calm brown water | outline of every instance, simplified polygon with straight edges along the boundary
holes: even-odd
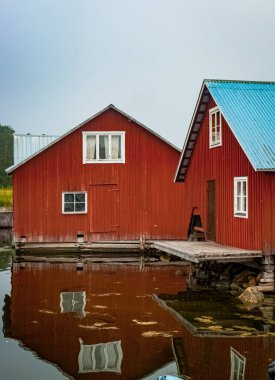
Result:
[[[161,374],[177,374],[171,342],[173,336],[181,338],[182,348],[183,370],[192,380],[229,380],[231,371],[231,355],[235,364],[235,378],[243,371],[247,380],[266,380],[269,363],[275,359],[275,348],[273,322],[274,307],[272,296],[265,308],[250,311],[244,310],[241,304],[218,294],[186,292],[186,277],[183,271],[175,267],[146,267],[141,272],[138,266],[122,266],[95,264],[84,266],[84,270],[78,272],[74,264],[13,264],[11,271],[11,253],[0,252],[0,299],[2,315],[2,327],[0,337],[0,379],[61,379],[65,378],[82,379],[156,379]],[[223,336],[226,332],[234,335]]]

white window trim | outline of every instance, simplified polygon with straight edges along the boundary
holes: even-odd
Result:
[[[85,191],[64,191],[66,192],[62,192],[62,214],[66,215],[75,214],[86,214],[88,210],[87,209],[87,192]],[[66,212],[64,209],[65,201],[64,203],[65,194],[85,194],[85,211],[80,211]]]
[[[75,292],[61,292],[60,295],[60,305],[61,313],[70,313],[75,312],[73,309],[74,305],[76,302],[74,299],[75,295],[79,295],[79,293],[82,297],[83,303],[81,312],[84,317],[86,315],[85,311],[86,301],[86,292],[84,291],[77,291]],[[65,294],[71,294],[72,296],[72,310],[70,311],[65,312],[63,307],[64,299],[63,300]]]
[[[236,350],[232,347],[231,348],[230,353],[231,365],[231,369],[230,380],[236,379],[236,376],[235,376],[237,373],[237,379],[240,380],[244,380],[245,376],[246,358],[242,355]],[[236,369],[235,367],[235,363],[234,358],[237,358],[238,363],[238,367]],[[243,363],[243,371],[240,371],[240,363]]]
[[[234,177],[234,217],[245,218],[247,219],[248,217],[248,177]],[[246,182],[246,211],[241,211],[237,210],[237,184],[238,182],[242,182],[240,183]],[[241,198],[241,205],[243,202],[243,195]]]
[[[121,365],[123,357],[123,354],[121,345],[121,341],[116,341],[104,343],[100,343],[91,345],[84,345],[83,340],[79,337],[80,346],[80,350],[78,358],[79,369],[79,373],[98,372],[108,372],[121,373]],[[95,349],[100,346],[103,349],[103,353],[105,361],[105,366],[101,369],[96,368],[97,364],[95,354]],[[111,367],[109,363],[108,346],[116,346],[117,352],[117,367]],[[85,367],[83,359],[84,354],[85,350],[90,351],[91,364],[90,368]]]
[[[104,163],[108,164],[109,163],[125,163],[125,131],[92,131],[88,132],[82,132],[83,136],[83,164],[87,164],[94,163],[92,164]],[[121,158],[119,159],[99,159],[98,154],[99,156],[99,135],[117,136],[121,136]],[[87,136],[96,136],[96,150],[97,158],[95,159],[86,159],[86,140]],[[109,151],[111,151],[111,139],[109,139]]]
[[[209,111],[209,146],[210,148],[214,148],[220,146],[222,146],[222,115],[220,110],[218,106],[211,108]],[[219,141],[216,142],[212,142],[212,129],[211,118],[212,114],[215,114],[218,110],[220,113],[220,137]]]

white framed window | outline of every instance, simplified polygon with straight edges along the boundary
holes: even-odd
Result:
[[[231,347],[230,353],[231,363],[231,369],[230,380],[244,380],[245,371],[246,359],[243,355],[241,355],[238,351]]]
[[[62,213],[65,214],[82,214],[87,213],[87,192],[63,192],[62,195]]]
[[[223,145],[222,144],[222,120],[221,113],[218,107],[215,107],[209,110],[209,144],[210,148]]]
[[[125,163],[125,132],[123,131],[121,132],[83,132],[83,163]]]
[[[104,343],[95,344],[91,345],[84,345],[82,340],[80,337],[80,350],[78,358],[79,368],[79,373],[96,372],[110,372],[121,373],[121,364],[123,356],[121,345],[121,341],[116,341]]]
[[[77,313],[80,315],[85,316],[86,296],[86,292],[84,291],[79,291],[77,292],[61,292],[60,295],[60,305],[61,313]]]
[[[248,178],[246,177],[234,177],[234,216],[237,217],[248,218]]]

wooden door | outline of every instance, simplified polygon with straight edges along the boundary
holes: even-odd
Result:
[[[117,184],[102,184],[98,185],[92,185],[91,187],[89,207],[90,223],[90,232],[95,233],[103,234],[110,233],[114,233],[118,232],[119,227],[118,223],[119,203],[119,190]]]
[[[207,232],[206,230],[207,239],[212,241],[216,241],[216,199],[215,195],[216,189],[216,185],[215,180],[211,180],[207,181]]]

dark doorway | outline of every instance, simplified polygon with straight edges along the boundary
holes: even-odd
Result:
[[[212,241],[216,241],[216,212],[215,197],[215,193],[216,189],[215,180],[211,180],[207,181],[207,239]]]

